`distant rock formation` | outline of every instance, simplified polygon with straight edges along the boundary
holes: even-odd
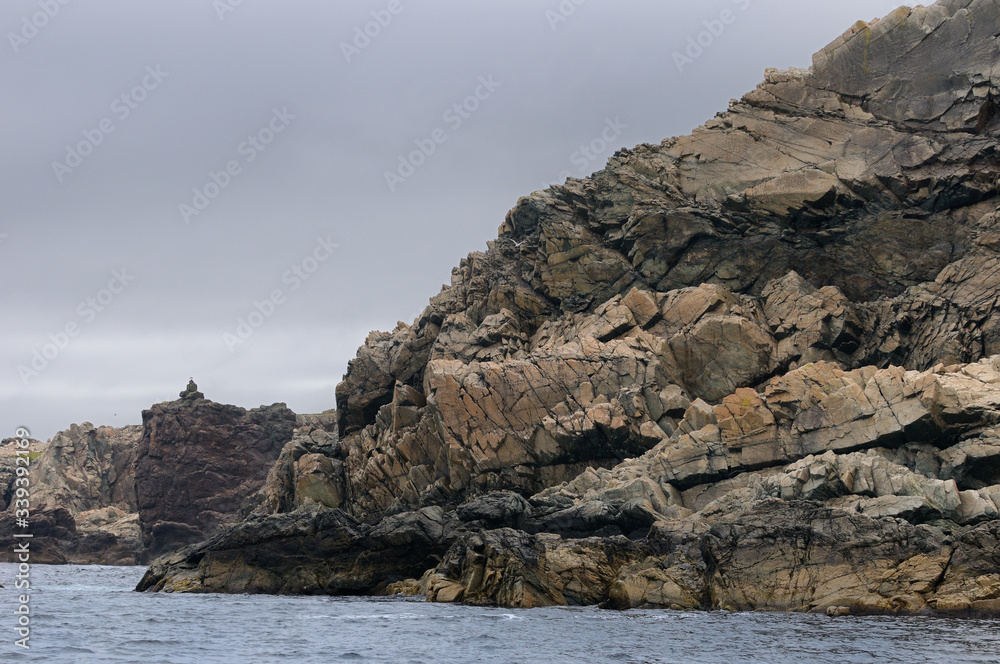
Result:
[[[35,563],[140,564],[155,556],[213,536],[221,526],[236,522],[264,498],[256,499],[272,466],[295,429],[297,418],[283,403],[251,410],[209,402],[191,381],[179,400],[158,404],[143,413],[144,425],[115,428],[84,423],[58,433],[47,445],[33,441],[30,471],[30,528]],[[14,488],[13,445],[0,446],[0,484],[7,502]],[[307,477],[327,468],[308,466],[308,458],[301,469],[302,496],[325,497],[323,488],[310,489]],[[18,531],[13,504],[0,514],[0,539]],[[299,416],[303,424],[330,419],[322,416]],[[1,551],[0,561],[13,561],[11,551]]]
[[[139,529],[134,482],[134,465],[136,445],[142,430],[139,426],[116,427],[96,427],[86,422],[58,433],[30,463],[28,478],[30,482],[30,529],[33,545],[32,559],[36,562],[62,563],[139,564],[147,560]],[[0,517],[0,537],[18,531],[12,504]],[[8,491],[14,488],[13,482],[7,482]],[[6,551],[1,559],[12,560]]]
[[[12,482],[16,475],[17,457],[17,450],[25,450],[18,445],[19,438],[5,438],[0,441],[0,509],[6,509],[11,497]],[[28,446],[26,450],[32,460],[38,457],[45,448],[46,443],[33,439],[28,439]]]
[[[150,552],[156,554],[211,537],[221,526],[235,521],[245,500],[259,490],[285,444],[291,440],[297,416],[283,404],[248,410],[205,400],[192,381],[178,401],[160,403],[143,412],[143,433],[136,450],[135,485],[143,540]]]
[[[486,252],[469,255],[413,324],[369,336],[337,390],[339,442],[336,448],[290,448],[269,483],[268,507],[211,539],[155,561],[138,589],[202,592],[420,592],[432,600],[525,607],[558,604],[883,613],[1000,614],[1000,182],[1000,114],[1000,0],[943,0],[929,7],[901,8],[880,21],[859,23],[816,55],[810,70],[768,71],[765,82],[691,135],[617,152],[602,172],[518,200]],[[309,477],[309,501],[298,495],[299,477]]]
[[[142,433],[142,426],[115,428],[106,426],[96,427],[87,422],[80,425],[73,425],[67,430],[56,434],[31,469],[32,484],[31,501],[35,509],[52,509],[63,507],[75,515],[97,507],[113,506],[127,512],[137,512],[134,467],[137,443]]]

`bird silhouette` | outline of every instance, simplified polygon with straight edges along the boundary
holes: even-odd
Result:
[[[526,241],[517,242],[511,238],[506,238],[517,248],[518,248],[523,245]]]

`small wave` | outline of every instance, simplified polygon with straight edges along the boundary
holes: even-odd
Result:
[[[452,618],[455,616],[431,616],[422,614],[410,613],[401,613],[397,614],[356,614],[340,616],[334,616],[333,619],[340,620],[385,620],[389,621],[396,620],[424,620],[431,619]]]
[[[340,661],[409,664],[468,661],[488,664],[539,662],[586,664],[661,664],[683,662],[708,663],[754,661],[782,664],[816,661],[815,652],[826,652],[832,659],[857,664],[894,664],[926,661],[928,652],[935,652],[937,661],[999,664],[1000,638],[997,621],[967,621],[919,618],[857,618],[845,623],[808,615],[638,610],[621,613],[588,607],[548,608],[530,610],[442,605],[381,598],[286,598],[143,594],[130,592],[130,580],[114,569],[88,571],[89,577],[82,576],[76,568],[48,569],[38,599],[40,659],[25,658],[52,664],[158,664],[162,662],[201,664],[284,662],[319,664]],[[0,564],[0,579],[13,578],[11,564]],[[16,659],[3,653],[0,661]]]
[[[96,654],[96,651],[86,647],[70,645],[62,646],[61,650],[65,652],[79,653]]]
[[[434,621],[444,619],[453,619],[457,617],[453,615],[433,615],[410,613],[390,613],[388,614],[349,614],[345,615],[327,614],[310,614],[298,616],[294,619],[305,620],[353,621],[399,621],[422,620]]]

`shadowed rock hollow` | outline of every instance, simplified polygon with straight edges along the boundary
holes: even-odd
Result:
[[[606,602],[607,606],[957,613],[1000,612],[1000,433],[1000,311],[1000,155],[1000,1],[947,0],[856,25],[817,54],[810,70],[768,71],[763,83],[690,135],[617,152],[602,172],[518,200],[485,252],[471,254],[413,324],[369,336],[337,389],[339,446],[320,454],[337,498],[303,504],[290,489],[232,531],[154,563],[140,589],[293,592],[415,591],[435,600],[525,606]],[[372,545],[383,567],[338,554]],[[398,530],[400,551],[385,545]]]

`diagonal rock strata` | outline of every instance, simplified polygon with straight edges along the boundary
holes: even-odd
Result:
[[[369,336],[337,388],[338,450],[320,453],[335,497],[306,504],[290,489],[294,472],[287,459],[269,507],[225,535],[155,563],[140,589],[296,591],[281,584],[282,571],[313,545],[328,553],[303,563],[317,578],[303,592],[413,591],[434,600],[519,606],[571,603],[665,607],[997,615],[1000,590],[997,545],[1000,475],[1000,224],[1000,114],[1000,4],[995,0],[942,0],[928,7],[900,8],[882,20],[860,22],[817,54],[810,70],[768,71],[762,84],[688,136],[617,152],[602,172],[519,199],[486,251],[469,255],[413,324]],[[346,558],[372,544],[370,530],[424,518],[428,509],[440,510],[441,534],[419,541],[427,568],[403,580],[404,566],[390,561],[380,575],[358,570]],[[339,524],[273,545],[232,533],[266,533],[292,520],[321,519]]]

